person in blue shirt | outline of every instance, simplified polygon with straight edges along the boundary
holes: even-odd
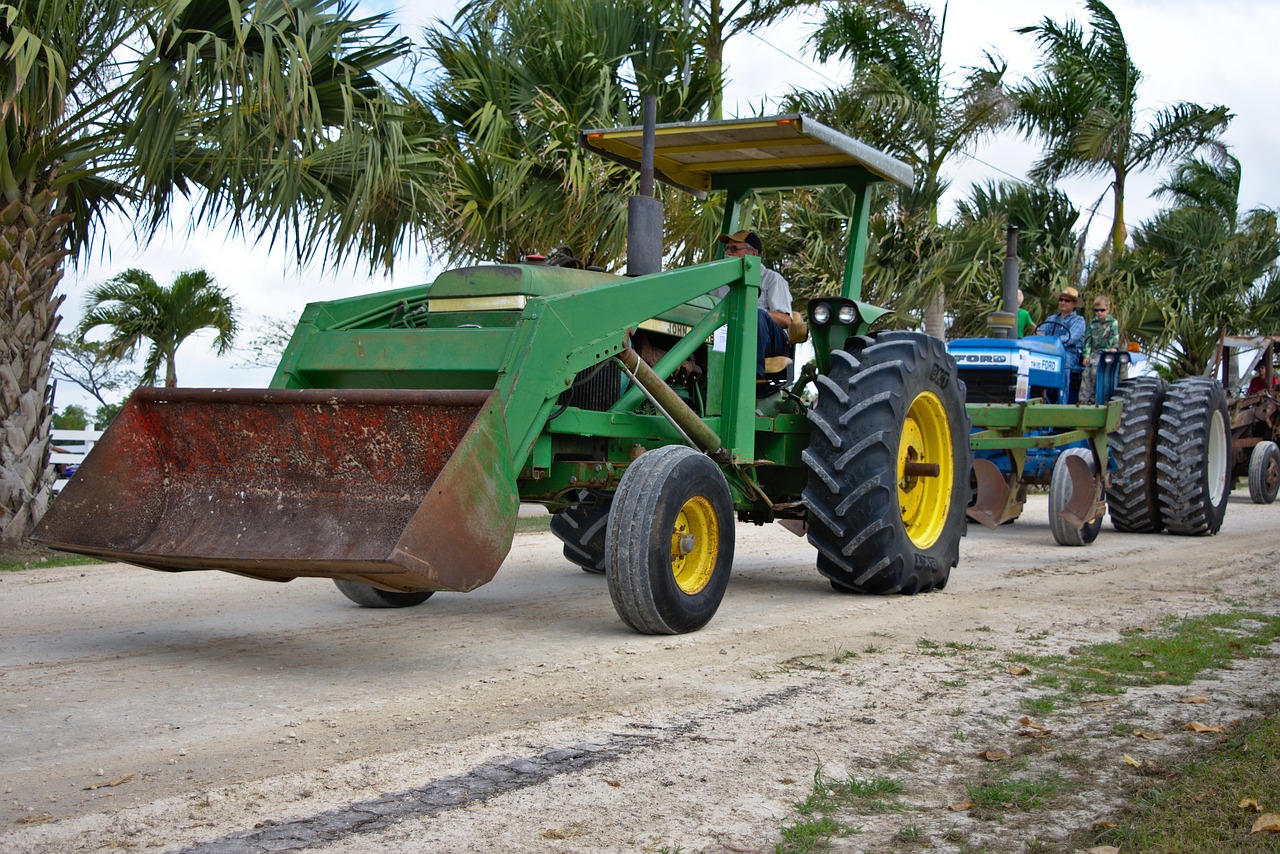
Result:
[[[1079,293],[1075,287],[1067,286],[1058,295],[1058,313],[1047,318],[1036,329],[1036,335],[1059,338],[1066,352],[1071,367],[1075,368],[1081,366],[1081,352],[1086,332],[1086,320],[1075,311],[1081,304]]]

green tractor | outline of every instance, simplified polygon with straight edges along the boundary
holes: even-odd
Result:
[[[439,591],[468,592],[490,581],[510,550],[520,502],[545,504],[569,559],[590,572],[604,572],[617,614],[639,633],[684,633],[704,627],[722,602],[733,562],[736,522],[784,522],[817,548],[817,567],[838,591],[914,594],[944,587],[956,563],[969,500],[971,456],[964,387],[943,342],[918,333],[870,330],[887,311],[860,300],[871,193],[876,182],[912,183],[910,167],[799,114],[760,119],[596,130],[581,134],[584,147],[663,181],[695,193],[726,192],[724,233],[738,231],[742,201],[753,191],[831,185],[849,188],[856,198],[841,296],[812,300],[807,308],[817,367],[791,384],[758,383],[755,370],[760,258],[725,258],[686,268],[660,271],[661,214],[652,198],[634,199],[629,254],[637,257],[628,277],[540,262],[449,270],[427,285],[313,304],[305,310],[268,390],[142,388],[133,395],[43,521],[34,538],[53,547],[166,571],[216,569],[264,580],[327,576],[354,602],[369,607],[415,606]],[[813,378],[818,394],[811,404],[799,392]],[[707,295],[727,285],[723,300]]]

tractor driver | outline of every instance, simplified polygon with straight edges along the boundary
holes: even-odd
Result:
[[[775,356],[787,356],[790,352],[789,330],[792,323],[792,301],[789,285],[782,275],[762,265],[758,310],[757,355],[756,368],[757,379],[763,379],[765,358]],[[762,244],[760,238],[754,231],[744,230],[729,234],[721,234],[718,239],[724,246],[725,257],[762,256]],[[723,286],[712,291],[710,295],[722,299],[728,292],[728,286]]]
[[[1081,367],[1081,353],[1086,332],[1086,321],[1076,310],[1082,303],[1078,290],[1074,287],[1067,286],[1058,295],[1058,313],[1050,316],[1037,327],[1036,335],[1059,338],[1066,352],[1071,368]]]

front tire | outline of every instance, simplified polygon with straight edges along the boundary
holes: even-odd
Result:
[[[1254,504],[1269,504],[1274,502],[1280,489],[1280,448],[1272,441],[1263,441],[1256,445],[1251,453],[1248,474],[1250,497]]]
[[[1049,496],[1049,519],[1052,533],[1056,543],[1067,546],[1083,546],[1091,544],[1097,537],[1102,525],[1102,515],[1085,523],[1083,527],[1077,528],[1070,522],[1060,517],[1061,511],[1070,505],[1073,494],[1073,486],[1067,462],[1068,458],[1075,457],[1082,459],[1094,475],[1094,497],[1098,496],[1097,471],[1093,453],[1083,448],[1069,448],[1061,453],[1055,462],[1051,477]]]
[[[809,540],[819,551],[817,569],[839,589],[872,594],[913,594],[943,587],[958,559],[960,537],[964,536],[971,458],[968,442],[970,423],[964,405],[964,386],[942,341],[916,333],[895,332],[849,339],[844,350],[832,352],[830,373],[818,378],[818,402],[809,410],[810,444],[802,455],[810,476],[803,496],[810,515]]]
[[[606,574],[611,598],[619,617],[636,631],[646,634],[677,634],[695,631],[706,625],[716,613],[727,587],[734,553],[735,521],[733,504],[723,472],[705,455],[683,446],[672,445],[649,451],[638,457],[625,471],[614,497],[606,532]]]
[[[1167,389],[1165,381],[1157,376],[1127,379],[1118,385],[1111,398],[1122,400],[1123,407],[1120,424],[1108,437],[1110,456],[1115,465],[1107,489],[1107,501],[1113,526],[1117,531],[1139,533],[1154,533],[1162,530],[1164,524],[1160,514],[1157,485],[1157,446],[1161,413]]]
[[[412,607],[420,604],[432,596],[434,591],[401,592],[384,590],[365,584],[344,579],[332,579],[341,593],[360,607],[373,608],[399,608]]]
[[[1216,380],[1195,377],[1178,380],[1168,390],[1161,414],[1158,443],[1157,484],[1161,513],[1169,533],[1187,535],[1210,535],[1218,533],[1225,515],[1228,495],[1232,484],[1229,420],[1225,391]]]

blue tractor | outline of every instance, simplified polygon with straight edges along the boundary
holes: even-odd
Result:
[[[1216,534],[1222,524],[1230,487],[1231,436],[1225,395],[1220,383],[1198,376],[1169,383],[1157,376],[1122,377],[1127,367],[1143,357],[1127,350],[1102,352],[1092,401],[1078,401],[1081,371],[1073,367],[1058,337],[1040,335],[1018,338],[1014,334],[1017,279],[1016,229],[1011,227],[1005,265],[1004,310],[990,316],[991,337],[954,340],[947,346],[966,388],[966,409],[974,428],[969,441],[974,455],[974,495],[967,517],[992,529],[1021,515],[1028,485],[1048,485],[1050,525],[1058,544],[1084,546],[1095,540],[1108,509],[1116,530],[1133,533]]]
[[[954,340],[947,345],[967,389],[966,403],[976,431],[970,436],[974,457],[975,499],[968,512],[970,518],[992,529],[1021,515],[1028,485],[1050,486],[1050,523],[1056,541],[1065,545],[1086,545],[1096,539],[1106,508],[1104,495],[1108,459],[1107,434],[1118,427],[1121,406],[1108,403],[1131,354],[1123,351],[1105,353],[1100,361],[1095,401],[1079,402],[1080,368],[1074,368],[1058,337],[1032,336],[1023,338],[986,337]],[[1008,403],[1022,404],[1011,411]]]
[[[1079,401],[1081,369],[1069,367],[1070,361],[1058,338],[1049,336],[1030,336],[1022,338],[974,338],[953,340],[947,345],[967,386],[967,404],[1003,404],[1033,400],[1052,405],[1080,404],[1106,406],[1127,366],[1142,356],[1124,350],[1108,351],[1101,354],[1094,401]],[[1022,476],[1025,482],[1048,485],[1058,456],[1066,448],[1088,446],[1083,438],[1066,446],[1028,447]],[[1005,474],[1009,474],[1011,462],[1005,449],[992,449],[974,453],[992,462]],[[1053,432],[1053,427],[1043,427],[1038,432],[1047,436]]]

